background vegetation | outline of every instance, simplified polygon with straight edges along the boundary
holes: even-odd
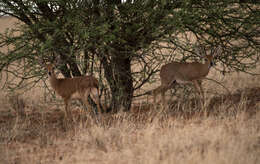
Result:
[[[102,88],[109,91],[110,99],[110,108],[114,111],[121,109],[128,111],[131,106],[133,97],[138,95],[136,91],[142,89],[143,85],[147,84],[162,65],[171,60],[179,60],[183,61],[196,59],[198,55],[193,50],[195,45],[203,45],[209,51],[220,45],[223,49],[223,53],[215,60],[223,66],[218,70],[225,74],[234,71],[245,71],[254,67],[259,59],[259,5],[255,3],[246,3],[238,1],[194,1],[190,0],[180,1],[170,1],[166,0],[158,1],[149,0],[143,1],[138,0],[130,1],[113,1],[107,0],[101,1],[59,0],[55,1],[39,0],[35,1],[25,0],[6,1],[0,0],[0,14],[17,18],[20,22],[16,28],[1,34],[1,46],[13,46],[8,52],[1,53],[0,64],[0,72],[7,71],[20,78],[20,81],[9,87],[15,88],[24,86],[22,81],[37,77],[38,79],[31,83],[33,85],[43,78],[44,72],[37,62],[40,58],[52,62],[57,57],[62,60],[59,70],[66,77],[83,75],[87,72],[91,74],[98,74]],[[22,60],[24,62],[14,71],[10,71],[9,66]],[[13,35],[18,31],[19,35]]]
[[[0,50],[1,85],[0,96],[0,163],[132,163],[185,163],[253,164],[260,163],[260,114],[259,61],[259,4],[242,1],[206,1],[133,1],[126,3],[119,1],[49,1],[45,0],[37,1],[6,1],[0,0],[2,14],[12,16],[0,18],[1,45]],[[205,80],[203,86],[206,94],[205,107],[208,111],[207,117],[201,115],[199,106],[193,92],[189,92],[191,87],[177,88],[174,97],[168,96],[168,108],[163,111],[150,105],[150,98],[140,97],[143,93],[160,85],[156,75],[161,65],[173,60],[186,61],[199,60],[199,56],[193,50],[197,43],[206,47],[209,54],[211,49],[219,45],[223,48],[223,54],[216,59],[217,64],[210,72],[207,78],[217,80],[230,91],[229,93],[221,86],[212,81]],[[103,91],[103,100],[110,100],[109,106],[116,111],[122,107],[129,112],[106,113],[96,116],[90,116],[81,111],[82,107],[74,103],[71,107],[73,120],[69,121],[63,118],[63,103],[51,95],[47,87],[45,70],[38,63],[38,58],[50,61],[59,56],[63,62],[58,68],[63,75],[67,77],[92,73],[99,78]],[[133,88],[128,92],[124,87],[120,89],[121,84],[120,79],[123,74],[119,74],[122,63],[114,63],[118,57],[120,62],[127,57],[130,61],[130,70]],[[108,64],[112,72],[111,76],[107,76],[104,68]],[[111,96],[104,99],[105,91]],[[160,15],[164,17],[161,19],[153,19]],[[47,40],[42,41],[38,34]],[[111,9],[115,12],[106,13]],[[149,41],[149,36],[155,39]]]

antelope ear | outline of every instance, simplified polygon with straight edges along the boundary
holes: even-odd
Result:
[[[203,57],[207,56],[207,54],[205,46],[204,46],[200,44],[201,45],[197,45],[195,49],[195,53],[201,57],[201,58],[205,58]]]
[[[221,54],[222,52],[222,47],[219,45],[215,50],[213,54],[213,56],[217,56]]]
[[[36,59],[38,64],[41,66],[45,67],[46,65],[46,61],[41,57],[40,57]]]
[[[56,56],[54,61],[54,65],[57,66],[64,64],[63,63],[63,62],[60,57],[61,56]]]

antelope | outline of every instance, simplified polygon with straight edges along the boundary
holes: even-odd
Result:
[[[181,83],[186,84],[193,83],[197,91],[204,101],[204,94],[202,86],[202,79],[204,79],[208,74],[210,69],[213,65],[213,58],[221,53],[220,48],[221,47],[219,47],[209,54],[208,56],[204,48],[204,52],[203,57],[205,59],[205,63],[194,62],[190,63],[185,62],[183,63],[179,62],[175,62],[169,63],[161,67],[160,74],[161,85],[157,88],[151,91],[153,95],[154,106],[156,103],[156,97],[158,93],[162,93],[161,94],[163,105],[164,108],[165,106],[165,93],[168,89],[172,88],[176,85]],[[202,52],[200,50],[200,56]]]
[[[53,64],[47,64],[46,66],[48,73],[50,84],[51,86],[58,95],[61,96],[64,101],[65,105],[65,117],[67,117],[69,113],[70,115],[69,106],[70,100],[73,98],[80,98],[85,105],[87,105],[88,110],[91,110],[91,106],[88,102],[88,96],[92,96],[91,97],[97,105],[97,107],[100,114],[101,112],[99,94],[98,80],[95,77],[91,76],[81,76],[70,78],[57,78],[57,77],[54,71],[55,65]]]

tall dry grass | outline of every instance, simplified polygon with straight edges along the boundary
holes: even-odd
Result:
[[[91,163],[135,163],[142,163],[156,164],[160,163],[197,164],[205,163],[228,164],[255,164],[260,163],[260,95],[259,76],[251,76],[241,73],[236,73],[224,76],[212,70],[208,77],[221,82],[230,92],[212,81],[205,81],[203,86],[206,92],[206,108],[209,112],[207,116],[202,115],[196,99],[188,99],[184,101],[180,98],[173,98],[168,95],[169,108],[163,111],[159,107],[155,109],[149,105],[149,101],[139,105],[140,100],[136,100],[131,111],[126,113],[108,114],[102,116],[89,116],[80,112],[81,106],[72,105],[73,120],[64,120],[63,105],[59,100],[47,101],[43,98],[43,90],[38,88],[19,96],[15,91],[12,95],[0,90],[0,164],[5,164],[66,163],[70,164]],[[259,67],[254,72],[259,72]],[[160,84],[155,84],[151,89]]]
[[[147,163],[151,164],[164,163],[189,163],[244,164],[256,164],[260,162],[260,89],[256,82],[254,86],[242,88],[244,84],[237,84],[242,87],[238,89],[231,90],[231,95],[223,93],[215,95],[208,91],[207,108],[209,115],[205,117],[201,115],[199,108],[193,100],[183,102],[179,100],[174,100],[169,104],[170,108],[162,112],[159,106],[157,110],[148,105],[133,106],[132,112],[112,114],[105,114],[102,116],[93,117],[83,114],[78,110],[82,107],[72,106],[73,120],[64,120],[62,109],[65,107],[61,103],[53,104],[48,104],[39,99],[34,105],[28,98],[14,96],[2,98],[7,100],[1,102],[1,106],[10,110],[3,109],[0,115],[0,163],[19,163],[23,164],[38,163],[128,163]],[[209,85],[205,85],[207,91],[212,90]],[[232,76],[233,80],[233,84],[239,80]],[[214,90],[217,94],[219,90]]]
[[[0,163],[72,163],[147,163],[151,164],[164,163],[193,163],[246,164],[256,164],[260,162],[260,114],[259,110],[255,115],[249,117],[247,113],[240,111],[233,117],[221,117],[211,116],[206,118],[196,117],[189,119],[184,119],[180,117],[175,118],[167,116],[167,114],[153,115],[146,117],[137,117],[133,114],[129,114],[121,113],[116,115],[110,116],[103,121],[92,118],[79,119],[75,122],[69,122],[64,128],[64,123],[58,116],[38,115],[34,115],[23,118],[15,117],[12,121],[8,120],[1,120],[1,128]]]

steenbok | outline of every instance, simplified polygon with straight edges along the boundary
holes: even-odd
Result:
[[[184,84],[193,83],[200,96],[202,96],[203,101],[204,99],[204,95],[202,86],[202,82],[201,80],[207,76],[211,67],[213,66],[213,60],[214,56],[219,55],[221,52],[220,46],[212,52],[208,56],[204,48],[203,53],[200,49],[199,54],[205,59],[205,63],[191,62],[193,63],[181,62],[173,62],[165,65],[161,67],[160,74],[161,86],[151,91],[153,95],[154,100],[154,106],[156,103],[156,97],[158,93],[162,93],[161,94],[163,105],[164,108],[165,106],[165,93],[168,89],[173,88],[174,88],[175,85],[179,83],[179,84],[183,83]]]
[[[81,76],[70,78],[57,78],[57,77],[54,71],[55,65],[53,64],[47,64],[46,66],[48,73],[50,84],[51,86],[58,95],[61,96],[64,101],[65,105],[65,111],[66,117],[70,114],[69,107],[70,100],[73,98],[80,98],[85,105],[87,105],[88,110],[91,110],[91,106],[88,102],[88,96],[92,96],[91,97],[97,105],[97,106],[99,113],[101,113],[100,102],[99,96],[98,81],[95,77],[91,76]]]

